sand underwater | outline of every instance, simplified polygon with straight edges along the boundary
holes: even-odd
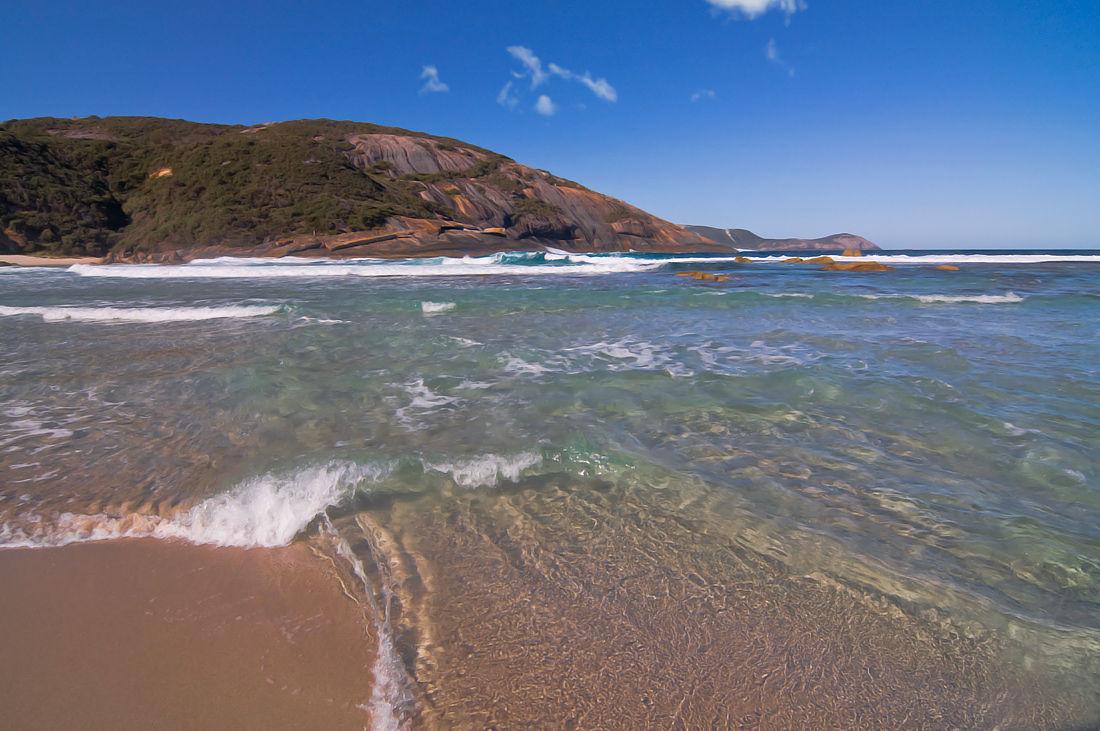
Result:
[[[745,265],[723,256],[508,254],[480,259],[393,261],[218,260],[174,266],[132,265],[0,268],[0,728],[663,729],[1097,729],[1100,712],[1100,253],[1034,252],[888,252],[874,258],[898,269],[880,273],[828,272],[762,255]],[[727,275],[724,282],[674,276],[688,269]]]

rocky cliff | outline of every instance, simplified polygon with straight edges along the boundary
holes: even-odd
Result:
[[[0,125],[0,247],[25,253],[108,254],[112,260],[173,261],[212,255],[387,256],[457,255],[552,248],[575,252],[645,251],[650,252],[731,251],[731,247],[658,218],[628,204],[485,149],[456,140],[364,123],[305,120],[243,127],[146,118],[15,119]]]
[[[793,238],[783,239],[771,239],[763,238],[746,229],[725,229],[703,226],[689,225],[682,228],[700,235],[716,243],[739,249],[758,251],[827,251],[853,249],[868,251],[882,250],[878,246],[862,237],[851,234],[843,233],[810,240]]]

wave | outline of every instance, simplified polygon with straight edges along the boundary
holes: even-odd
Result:
[[[218,319],[235,319],[265,316],[278,312],[283,306],[267,306],[178,307],[148,308],[58,306],[52,307],[18,307],[0,306],[0,316],[40,315],[44,321],[125,322],[140,322],[153,323],[199,321]]]
[[[62,514],[50,522],[39,516],[30,516],[0,525],[0,547],[36,547],[61,546],[73,543],[137,537],[178,538],[197,544],[246,547],[273,547],[287,545],[328,507],[338,505],[364,485],[380,482],[390,475],[392,467],[385,464],[360,464],[348,462],[338,462],[301,470],[285,475],[267,475],[244,482],[228,492],[208,498],[186,511],[170,517],[136,513],[123,516]]]
[[[223,258],[176,265],[141,264],[137,265],[74,265],[66,271],[85,277],[109,277],[135,279],[240,278],[397,277],[479,276],[499,274],[538,275],[554,274],[593,275],[654,270],[662,267],[666,261],[611,255],[569,255],[538,252],[507,252],[484,257],[447,258],[443,257],[397,260],[364,259],[324,260],[283,259],[279,260]]]
[[[334,277],[415,277],[517,275],[598,275],[678,269],[690,265],[724,266],[734,263],[736,258],[746,256],[754,263],[770,263],[807,252],[739,252],[727,254],[677,254],[607,253],[578,254],[553,249],[539,252],[506,252],[480,257],[442,257],[395,260],[366,258],[352,259],[310,259],[286,257],[280,259],[223,257],[174,265],[150,264],[74,265],[66,271],[85,277],[107,277],[137,279],[329,278]],[[894,265],[1100,263],[1100,254],[1043,252],[1039,253],[908,253],[868,252],[866,259]]]
[[[515,482],[524,471],[543,462],[542,454],[535,452],[525,452],[511,457],[496,455],[486,455],[478,457],[438,463],[424,462],[425,468],[451,475],[457,485],[465,487],[477,487],[497,485],[502,478]]]
[[[433,302],[423,301],[421,304],[422,312],[425,314],[436,314],[452,310],[457,305],[453,302]]]
[[[818,298],[835,301],[850,299],[877,300],[883,299],[900,300],[911,299],[927,304],[958,304],[965,303],[988,304],[1015,304],[1024,302],[1027,298],[1010,291],[1003,294],[972,294],[954,295],[932,294],[908,294],[896,293],[874,294],[826,292],[817,294],[807,293],[758,293],[765,296],[775,298],[797,298],[814,299]],[[732,294],[746,294],[742,291]]]
[[[275,547],[288,545],[329,509],[342,505],[358,493],[369,492],[386,482],[402,460],[367,462],[335,461],[282,474],[267,474],[243,482],[227,492],[209,497],[183,512],[167,517],[139,512],[123,515],[62,513],[50,519],[34,514],[23,515],[0,525],[0,548],[29,547],[57,547],[76,543],[128,538],[182,539],[195,544],[244,547]],[[516,481],[525,470],[541,464],[543,457],[539,452],[525,452],[514,455],[487,454],[470,457],[428,459],[417,457],[409,458],[424,471],[448,474],[458,487],[491,487],[505,480]]]
[[[960,253],[897,254],[871,251],[864,253],[861,259],[851,259],[831,254],[833,258],[842,261],[875,261],[892,265],[927,265],[1004,264],[1084,263],[1100,263],[1100,254],[1063,254],[1055,252],[1044,253],[1008,254],[1003,253],[991,254]],[[775,263],[783,259],[796,256],[804,257],[820,255],[825,252],[776,252],[767,254],[743,252],[741,255],[757,263]],[[699,261],[713,261],[705,258]]]

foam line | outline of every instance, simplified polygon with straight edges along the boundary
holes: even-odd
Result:
[[[157,323],[198,321],[221,319],[251,318],[273,314],[280,310],[281,306],[168,307],[160,308],[81,307],[71,306],[41,307],[16,307],[0,306],[0,316],[40,315],[44,321],[129,322]]]

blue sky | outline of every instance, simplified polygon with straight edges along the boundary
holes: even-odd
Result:
[[[618,197],[675,222],[748,228],[762,235],[814,237],[848,230],[888,248],[930,248],[1051,246],[1100,248],[1100,2],[849,2],[845,0],[671,0],[655,3],[548,1],[538,3],[443,0],[270,2],[7,0],[0,8],[2,83],[0,117],[146,115],[230,124],[321,117],[375,122],[464,139]]]

